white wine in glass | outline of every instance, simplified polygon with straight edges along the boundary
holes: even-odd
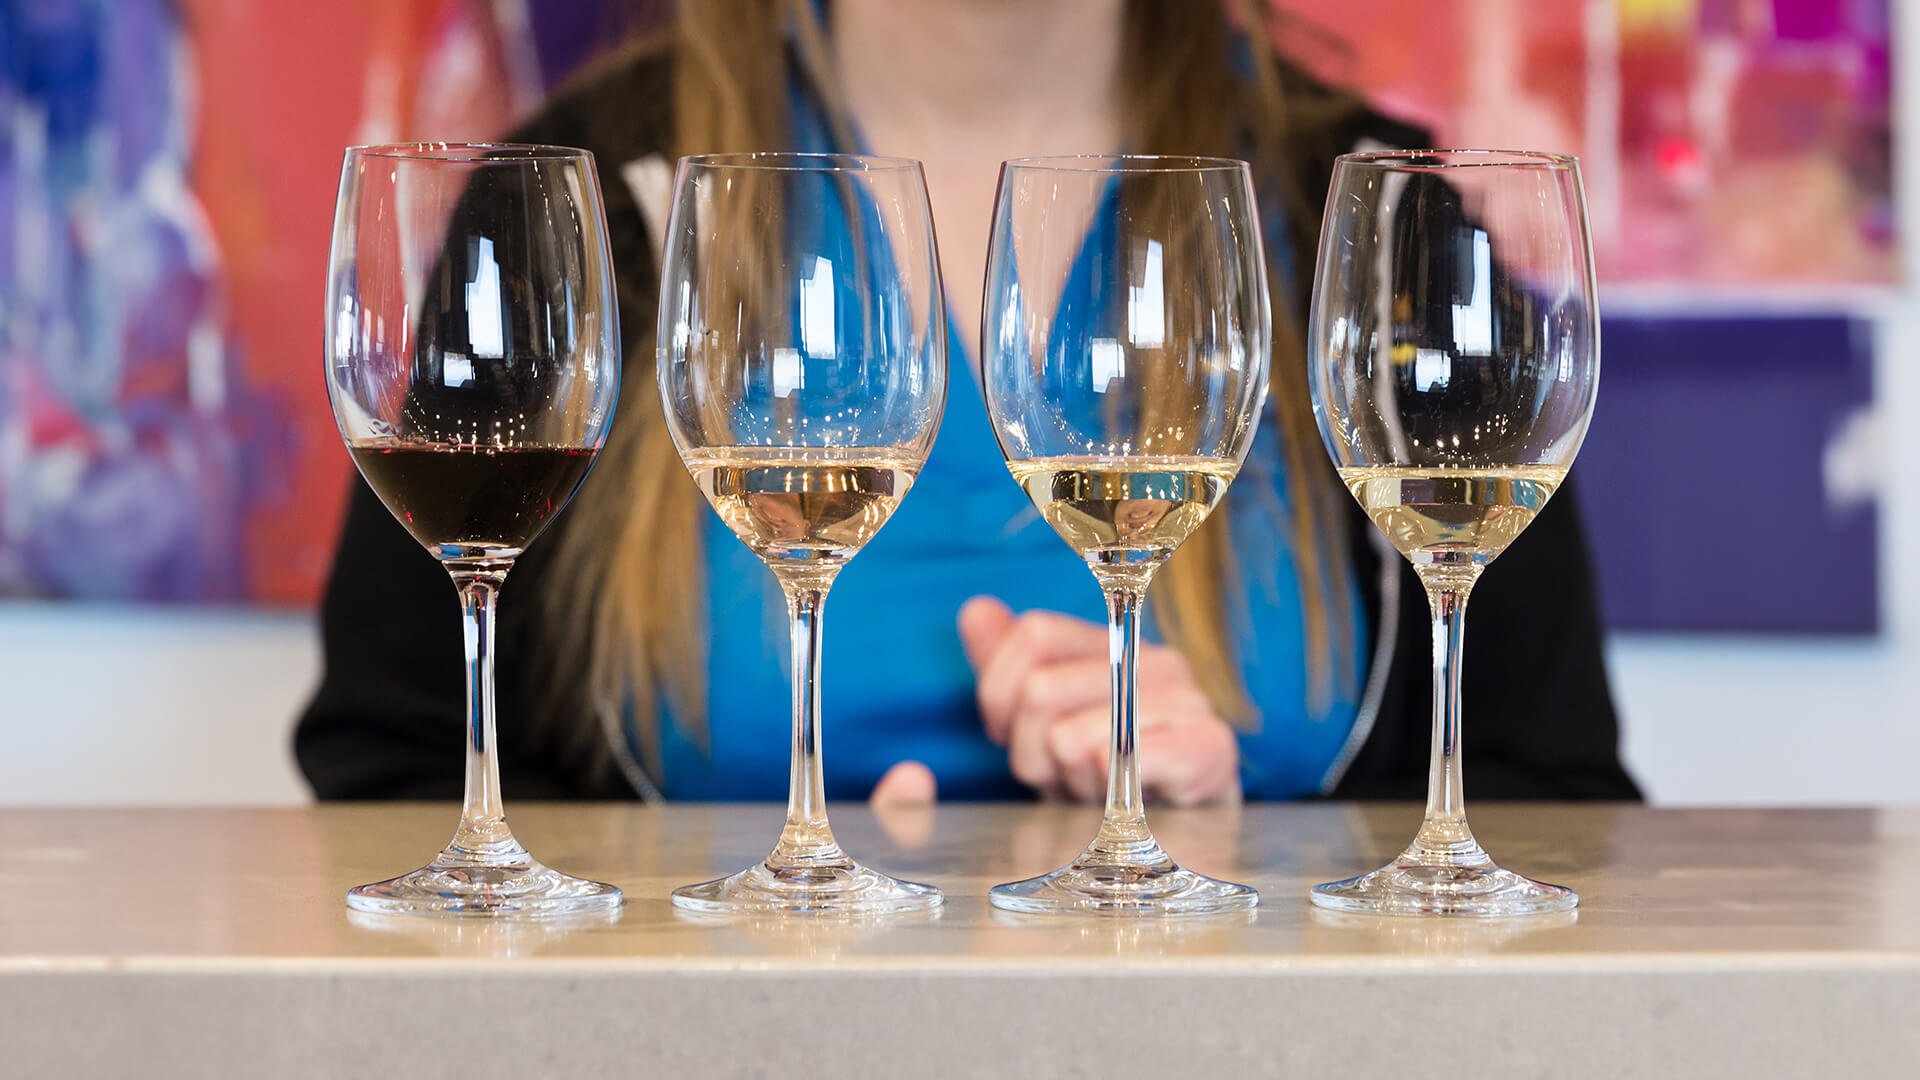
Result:
[[[788,601],[793,686],[791,764],[786,824],[768,857],[739,873],[674,890],[673,903],[684,910],[720,914],[836,913],[865,916],[932,909],[944,901],[938,888],[888,876],[857,863],[836,843],[825,808],[820,679],[823,608],[829,589],[852,558],[880,531],[907,495],[933,444],[946,395],[946,318],[924,177],[917,161],[828,154],[712,154],[681,160],[661,282],[658,376],[666,422],[687,469],[721,520],[769,567]]]
[[[1147,825],[1138,760],[1136,680],[1141,611],[1152,577],[1220,503],[1249,451],[1267,391],[1270,321],[1266,271],[1249,168],[1235,159],[1115,156],[1016,159],[1003,166],[991,233],[983,321],[983,383],[989,413],[1009,469],[1047,522],[1088,565],[1107,602],[1112,708],[1106,802],[1096,837],[1072,864],[1034,878],[998,885],[989,894],[994,906],[1018,912],[1141,915],[1209,914],[1253,908],[1257,891],[1183,868],[1162,848]]]
[[[1598,321],[1587,220],[1578,163],[1565,155],[1494,151],[1399,151],[1343,156],[1336,164],[1324,219],[1309,329],[1309,363],[1313,406],[1326,446],[1344,483],[1381,533],[1413,565],[1428,594],[1433,623],[1433,731],[1427,807],[1415,840],[1387,867],[1311,890],[1314,905],[1339,911],[1403,915],[1508,916],[1571,910],[1579,901],[1573,890],[1527,878],[1497,866],[1467,826],[1461,746],[1461,671],[1465,611],[1481,574],[1524,532],[1563,484],[1590,422],[1598,384]]]
[[[1564,480],[1568,469],[1555,465],[1480,468],[1433,469],[1393,466],[1344,467],[1338,471],[1347,488],[1390,543],[1428,578],[1437,580],[1452,574],[1468,584],[1530,524]]]
[[[1113,572],[1132,567],[1148,573],[1163,562],[1196,530],[1222,498],[1239,469],[1239,461],[1198,456],[1117,458],[1067,456],[1010,461],[1009,469],[1046,520],[1075,552],[1101,571]]]
[[[781,575],[833,573],[871,540],[897,509],[919,471],[920,461],[891,450],[739,447],[723,447],[691,452],[682,459],[710,504],[737,537]]]

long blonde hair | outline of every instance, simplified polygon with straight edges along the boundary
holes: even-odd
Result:
[[[644,768],[658,778],[659,719],[663,707],[696,739],[704,732],[707,660],[701,502],[649,397],[655,345],[651,319],[629,331],[626,353],[640,400],[630,399],[556,551],[547,598],[555,677],[584,676],[590,708],[603,717],[631,711]],[[1251,157],[1257,177],[1283,199],[1290,223],[1307,229],[1318,222],[1317,194],[1298,190],[1286,152],[1300,132],[1327,127],[1345,99],[1289,92],[1269,36],[1271,13],[1259,0],[1188,4],[1161,0],[1127,0],[1122,78],[1130,146],[1145,153]],[[677,155],[789,147],[788,87],[793,65],[813,85],[841,132],[845,127],[825,33],[813,0],[679,0],[674,23],[641,49],[664,51],[672,66],[672,152]],[[1344,599],[1351,572],[1338,492],[1310,412],[1304,350],[1284,276],[1275,274],[1272,395],[1289,482],[1290,538],[1301,593],[1313,709],[1329,700],[1336,677],[1349,679],[1357,659],[1331,646],[1350,639],[1354,614]],[[1153,619],[1170,644],[1178,647],[1221,715],[1243,725],[1255,716],[1242,681],[1226,594],[1235,580],[1227,507],[1223,504],[1161,573],[1151,600]],[[596,727],[563,718],[568,734],[598,743]],[[623,296],[627,310],[653,311],[653,296]]]

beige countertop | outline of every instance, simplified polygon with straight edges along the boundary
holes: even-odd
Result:
[[[862,806],[835,808],[841,842],[870,866],[943,887],[949,902],[939,914],[866,922],[797,918],[721,921],[682,916],[666,900],[671,887],[737,869],[761,855],[779,827],[774,806],[517,805],[511,815],[519,837],[550,866],[622,885],[628,900],[618,920],[586,925],[350,917],[341,896],[349,885],[411,869],[447,838],[455,808],[406,804],[283,810],[0,810],[0,1075],[109,1075],[141,1060],[169,1075],[338,1074],[391,1066],[463,1030],[499,1036],[486,1061],[535,1073],[652,1062],[648,1075],[803,1075],[813,1068],[779,1056],[787,1038],[826,1037],[843,1052],[917,1056],[907,1075],[1127,1075],[1204,1067],[1390,1068],[1422,1053],[1475,1053],[1543,1075],[1795,1074],[1797,1064],[1920,1075],[1920,809],[1656,810],[1632,806],[1476,805],[1475,829],[1502,864],[1581,892],[1576,915],[1486,922],[1329,916],[1306,904],[1307,885],[1375,867],[1412,835],[1417,807],[1326,804],[1154,813],[1157,833],[1192,868],[1257,885],[1264,901],[1253,915],[1165,920],[1017,917],[989,909],[985,888],[1059,865],[1092,834],[1095,811],[1061,806],[944,806],[877,817]],[[456,1062],[437,1056],[418,1075],[454,1075]]]

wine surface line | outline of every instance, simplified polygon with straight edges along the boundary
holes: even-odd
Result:
[[[1418,570],[1440,584],[1469,584],[1530,525],[1565,479],[1568,469],[1558,464],[1462,468],[1391,466],[1343,467],[1338,470],[1343,482],[1378,528]]]
[[[1240,466],[1231,458],[1142,455],[1138,456],[1056,456],[1009,461],[1011,473],[1047,521],[1075,552],[1081,555],[1096,572],[1150,572],[1163,562],[1196,530],[1222,498]]]
[[[350,455],[374,492],[414,538],[442,559],[501,561],[518,556],[568,502],[594,462],[596,449],[573,446],[488,446],[377,439],[349,443]]]
[[[898,508],[918,473],[919,461],[897,449],[879,448],[712,447],[688,452],[683,458],[703,494],[730,529],[778,573],[831,574],[867,544]]]

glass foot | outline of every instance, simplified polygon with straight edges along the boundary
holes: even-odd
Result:
[[[714,914],[816,913],[867,916],[931,910],[943,904],[944,896],[935,886],[896,879],[848,860],[828,865],[785,866],[777,869],[764,862],[728,877],[674,889],[672,903],[683,910]]]
[[[1139,850],[1123,856],[1091,848],[1070,865],[1046,875],[996,886],[989,891],[991,905],[1005,910],[1029,913],[1083,913],[1133,915],[1201,915],[1250,910],[1258,904],[1258,893],[1252,887],[1214,879],[1180,867],[1156,844],[1150,842]]]
[[[358,886],[347,892],[347,904],[351,909],[368,913],[457,917],[502,917],[547,918],[617,912],[623,900],[619,887],[566,875],[542,865],[522,850],[514,857],[475,863],[444,852],[430,865],[390,880]]]
[[[1506,917],[1571,911],[1578,905],[1577,893],[1564,887],[1535,881],[1497,866],[1488,859],[1478,865],[1462,865],[1424,860],[1412,851],[1382,869],[1341,881],[1316,885],[1309,895],[1314,906],[1335,911],[1381,915],[1429,915],[1483,917]]]

